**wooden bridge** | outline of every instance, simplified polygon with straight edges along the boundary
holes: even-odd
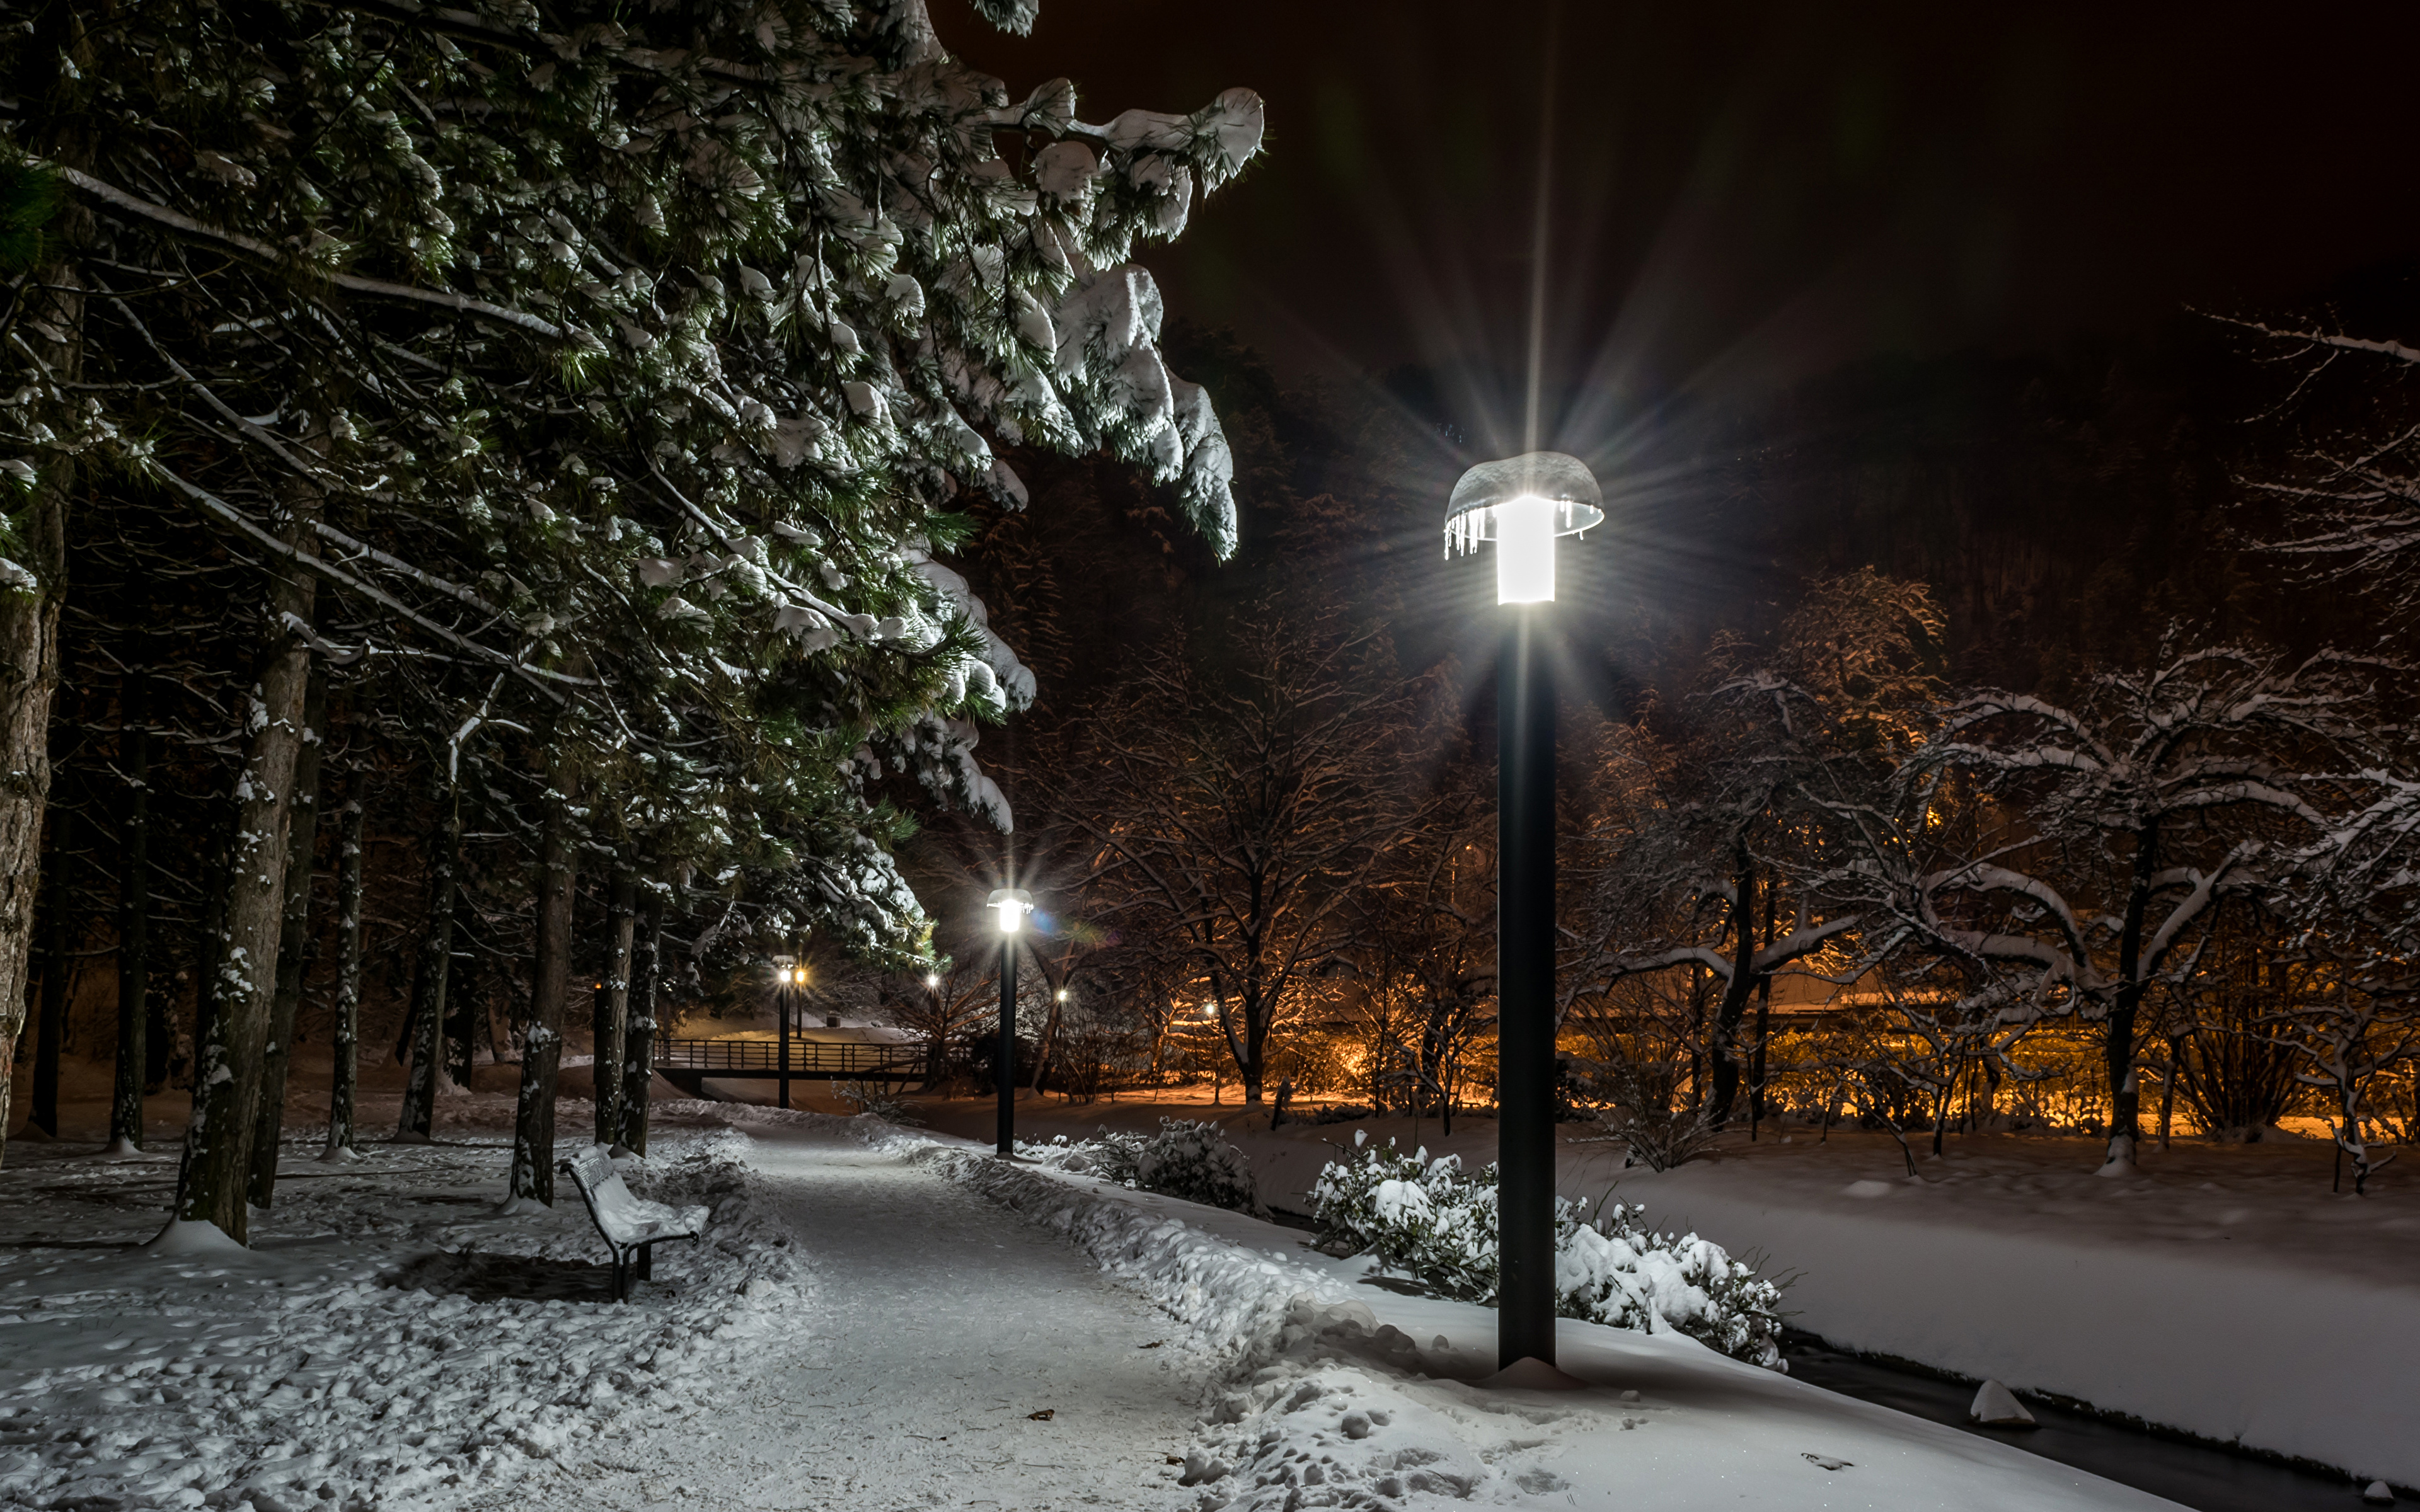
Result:
[[[693,1095],[703,1095],[704,1080],[771,1080],[780,1083],[780,1105],[787,1106],[792,1080],[923,1082],[926,1068],[926,1047],[915,1042],[833,1041],[793,1037],[786,1044],[777,1040],[714,1038],[710,1039],[657,1039],[652,1046],[655,1072]]]

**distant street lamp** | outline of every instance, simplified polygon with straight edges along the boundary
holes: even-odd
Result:
[[[1001,1158],[1014,1158],[1014,1126],[1016,970],[1016,945],[1026,917],[1034,907],[1030,894],[1022,889],[1005,888],[992,890],[985,906],[997,914],[1001,941],[1001,1000],[998,1059],[998,1122],[996,1154]]]
[[[1536,452],[1471,468],[1451,492],[1444,528],[1448,556],[1473,553],[1483,541],[1496,543],[1498,604],[1512,607],[1503,628],[1499,668],[1498,1042],[1499,1367],[1509,1367],[1526,1358],[1555,1362],[1555,883],[1554,777],[1557,702],[1544,640],[1545,607],[1556,599],[1555,540],[1603,523],[1602,492],[1587,466],[1563,453]]]
[[[804,971],[794,969],[794,957],[782,955],[773,957],[776,966],[776,998],[778,1031],[778,1103],[786,1110],[790,1105],[791,1038],[794,1009],[793,988],[795,981],[803,980]]]

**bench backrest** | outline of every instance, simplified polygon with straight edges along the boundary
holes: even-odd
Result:
[[[612,1229],[635,1218],[638,1201],[631,1193],[601,1147],[591,1146],[566,1158],[563,1165],[578,1186],[599,1225]]]

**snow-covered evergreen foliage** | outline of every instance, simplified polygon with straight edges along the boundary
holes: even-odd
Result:
[[[542,731],[551,780],[598,832],[875,952],[913,949],[923,918],[888,856],[904,825],[877,789],[888,772],[1006,827],[1008,806],[973,760],[976,724],[1031,702],[1034,682],[939,552],[961,539],[967,489],[1022,504],[1025,491],[992,445],[1109,448],[1167,484],[1219,551],[1234,541],[1227,447],[1201,390],[1168,374],[1157,353],[1160,298],[1130,249],[1183,229],[1194,196],[1225,183],[1259,148],[1261,102],[1237,89],[1187,116],[1139,112],[1087,125],[1063,80],[1020,100],[944,53],[920,0],[856,5],[763,0],[678,8],[489,6],[402,19],[386,6],[275,4],[237,12],[204,0],[138,0],[101,28],[29,28],[0,42],[14,78],[39,79],[90,127],[62,142],[13,132],[7,151],[58,183],[91,228],[71,257],[83,298],[79,376],[22,361],[0,425],[20,485],[88,452],[147,479],[158,508],[195,511],[255,554],[298,562],[334,591],[316,637],[323,656],[365,674],[451,660],[498,674],[431,716],[428,742],[449,766],[481,732]],[[985,16],[1021,28],[1032,7],[991,5]]]
[[[1097,1139],[1077,1142],[1058,1141],[1032,1152],[1061,1168],[1116,1181],[1128,1188],[1148,1191],[1238,1211],[1264,1213],[1247,1154],[1224,1139],[1216,1125],[1197,1120],[1163,1118],[1159,1134],[1148,1135],[1102,1130]]]
[[[1653,1232],[1639,1227],[1640,1208],[1614,1202],[1590,1220],[1584,1204],[1558,1198],[1556,1287],[1559,1315],[1648,1332],[1679,1331],[1731,1356],[1770,1368],[1785,1368],[1778,1347],[1780,1287],[1708,1240]],[[1497,1170],[1493,1165],[1467,1173],[1454,1155],[1431,1161],[1424,1149],[1407,1154],[1390,1143],[1327,1165],[1311,1192],[1325,1244],[1368,1254],[1442,1296],[1481,1304],[1494,1301],[1498,1284]]]

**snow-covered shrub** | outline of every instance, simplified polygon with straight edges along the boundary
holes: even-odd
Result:
[[[1770,1368],[1785,1369],[1778,1348],[1780,1288],[1709,1240],[1652,1232],[1638,1225],[1643,1209],[1614,1202],[1590,1222],[1585,1203],[1558,1199],[1556,1284],[1559,1315],[1647,1332],[1678,1331],[1727,1354]],[[1498,1283],[1497,1169],[1493,1165],[1466,1173],[1453,1155],[1431,1161],[1424,1149],[1407,1154],[1390,1144],[1326,1166],[1310,1193],[1325,1249],[1369,1254],[1440,1296],[1483,1304],[1495,1301]]]
[[[1263,1212],[1247,1154],[1222,1138],[1215,1124],[1165,1118],[1156,1135],[1116,1133],[1104,1128],[1098,1139],[1070,1143],[1063,1137],[1031,1154],[1063,1169],[1098,1176],[1124,1185],[1229,1210],[1255,1213]]]
[[[1583,1221],[1578,1204],[1559,1202],[1556,1279],[1559,1315],[1654,1333],[1668,1326],[1737,1359],[1786,1372],[1778,1345],[1780,1286],[1709,1240],[1649,1231],[1638,1225],[1644,1208],[1613,1202],[1590,1221]]]
[[[1390,1143],[1367,1149],[1362,1160],[1328,1164],[1310,1192],[1313,1215],[1322,1223],[1322,1248],[1373,1255],[1384,1264],[1412,1276],[1437,1294],[1462,1301],[1484,1302],[1493,1299],[1497,1288],[1497,1193],[1493,1165],[1475,1177],[1463,1172],[1454,1155],[1430,1162],[1424,1149],[1407,1154]]]

